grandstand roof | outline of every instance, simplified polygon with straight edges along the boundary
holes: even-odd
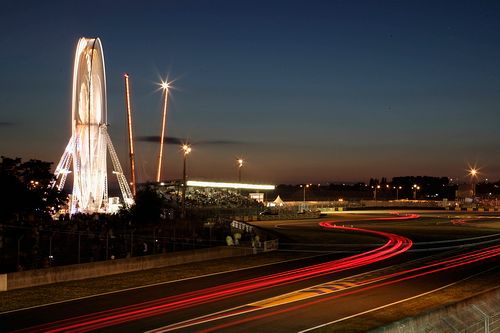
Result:
[[[275,185],[252,184],[240,183],[213,182],[199,181],[193,181],[189,180],[191,181],[187,181],[187,186],[192,187],[197,187],[220,188],[243,189],[254,190],[275,190]]]

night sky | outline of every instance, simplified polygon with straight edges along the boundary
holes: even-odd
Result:
[[[146,139],[160,134],[162,95],[156,84],[163,78],[175,79],[169,112],[167,137],[189,139],[194,145],[188,163],[190,178],[232,181],[237,179],[236,157],[244,157],[243,181],[264,183],[287,183],[345,181],[366,181],[370,177],[417,175],[466,177],[467,164],[481,166],[481,177],[500,179],[500,5],[497,1],[187,1],[3,1],[0,13],[0,154],[12,157],[35,158],[57,163],[70,137],[72,68],[76,43],[80,37],[100,37],[103,43],[107,74],[109,131],[124,168],[128,170],[123,73],[130,73],[139,181],[154,180],[158,146]],[[166,146],[166,178],[179,178],[183,169],[179,145]]]

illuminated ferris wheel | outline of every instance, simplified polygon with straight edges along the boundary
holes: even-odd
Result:
[[[107,131],[106,88],[105,66],[102,45],[99,38],[80,38],[76,50],[73,75],[72,108],[72,135],[55,172],[57,188],[62,189],[68,174],[73,172],[73,189],[70,204],[70,214],[81,212],[85,213],[104,212],[109,212],[108,197],[106,152],[109,150],[113,168],[113,173],[117,175],[125,206],[129,207],[133,202],[133,198],[115,151]]]

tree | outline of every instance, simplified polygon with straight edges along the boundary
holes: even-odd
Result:
[[[145,186],[145,187],[138,191],[135,200],[135,204],[131,208],[131,212],[132,218],[136,223],[147,224],[155,224],[160,221],[164,206],[165,205],[164,200],[155,189],[149,186]]]
[[[52,212],[56,210],[66,202],[66,195],[56,189],[51,189],[51,183],[54,177],[50,170],[52,163],[32,159],[23,163],[20,158],[10,158],[2,156],[0,164],[0,219],[5,220],[18,220],[23,219],[29,216],[36,218],[48,218]]]

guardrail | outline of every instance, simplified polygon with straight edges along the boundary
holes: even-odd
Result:
[[[278,239],[266,239],[270,237],[270,234],[263,229],[257,227],[246,222],[235,220],[231,221],[231,226],[235,240],[235,245],[241,245],[238,238],[238,242],[236,242],[236,233],[240,233],[239,234],[240,239],[242,237],[241,233],[243,233],[244,238],[250,239],[251,246],[254,254],[260,251],[266,252],[278,250],[279,244]],[[261,240],[265,240],[262,243]]]

